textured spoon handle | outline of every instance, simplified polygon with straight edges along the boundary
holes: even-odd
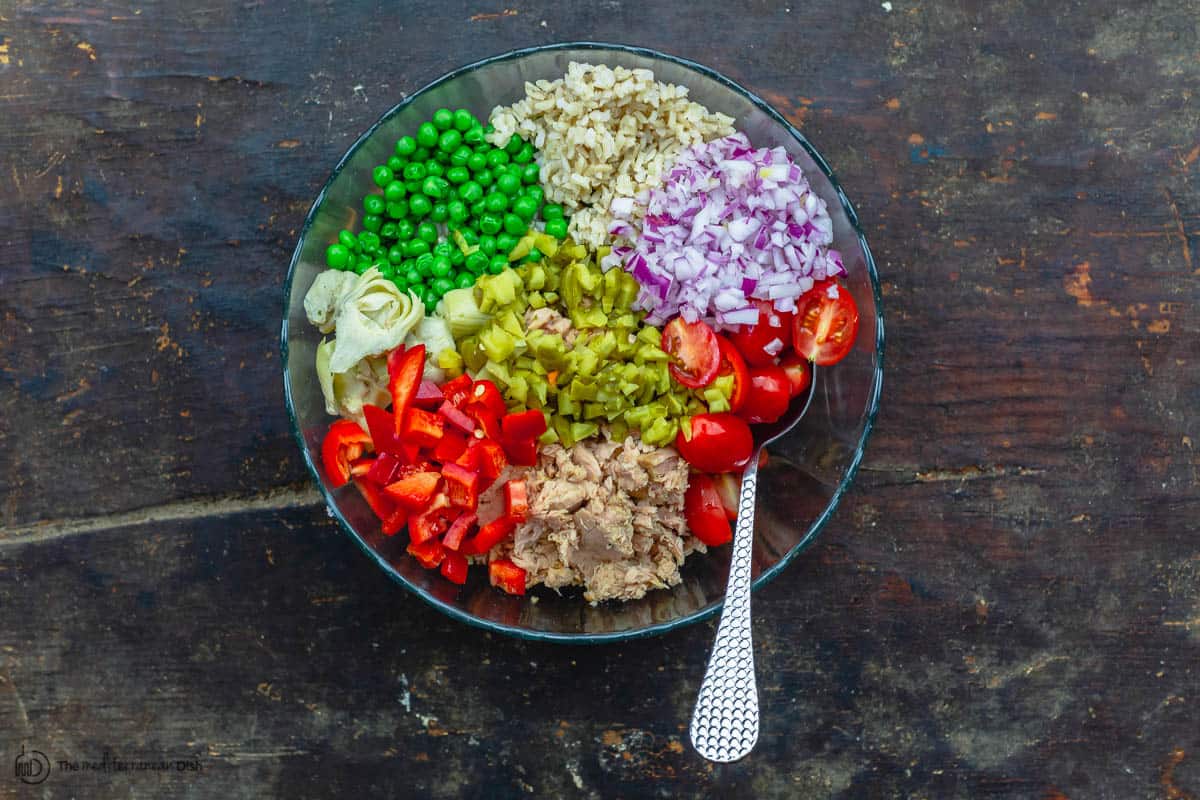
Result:
[[[690,735],[694,747],[701,756],[714,762],[733,762],[747,755],[756,743],[759,731],[759,712],[750,615],[751,565],[757,481],[757,458],[755,454],[742,479],[736,530],[734,535],[731,564],[724,604],[713,648],[691,722]]]

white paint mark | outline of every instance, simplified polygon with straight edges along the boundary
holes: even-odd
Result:
[[[880,4],[885,12],[889,12],[890,13],[893,9],[892,3],[886,0]]]

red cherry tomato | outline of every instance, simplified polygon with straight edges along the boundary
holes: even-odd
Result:
[[[662,334],[662,350],[672,357],[668,370],[677,382],[689,388],[702,388],[710,384],[717,374],[720,363],[719,347],[716,335],[710,326],[702,321],[688,323],[679,316],[666,325]]]
[[[859,323],[858,310],[850,292],[833,280],[826,280],[819,283],[799,299],[797,312],[794,320],[793,343],[796,353],[820,366],[828,366],[836,363],[845,357],[853,346]]]
[[[711,476],[703,474],[691,474],[685,496],[684,515],[691,532],[707,546],[720,546],[732,540],[732,530],[719,494]]]
[[[736,412],[741,408],[745,400],[749,383],[749,375],[745,361],[734,345],[725,336],[717,336],[720,355],[720,364],[718,370],[717,377],[732,375],[734,379],[733,386],[729,402],[731,411]]]
[[[781,362],[781,366],[787,375],[790,382],[791,397],[794,398],[803,394],[807,391],[812,379],[812,369],[809,362],[794,352],[786,354]]]
[[[741,418],[731,413],[698,414],[691,419],[691,438],[686,438],[682,429],[676,439],[676,448],[688,463],[702,472],[717,473],[734,471],[743,468],[753,453],[753,440],[748,424]]]
[[[730,472],[711,476],[720,499],[727,519],[731,522],[736,521],[739,509],[740,491],[740,477]],[[763,450],[764,456],[767,451]]]
[[[770,365],[763,367],[757,367],[750,370],[749,388],[745,403],[738,414],[750,423],[769,423],[778,420],[787,410],[792,397],[790,381],[786,372],[780,366]]]
[[[776,358],[792,344],[792,312],[778,312],[770,300],[754,300],[759,310],[759,322],[752,326],[742,325],[730,335],[732,340],[749,365],[760,366],[776,363]]]

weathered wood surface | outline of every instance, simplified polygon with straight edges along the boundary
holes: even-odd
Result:
[[[653,16],[635,3],[415,4],[397,11],[366,5],[192,4],[171,8],[0,3],[0,758],[0,797],[618,796],[1200,798],[1200,540],[1198,249],[1200,245],[1200,35],[1196,4],[893,3],[779,5],[673,2]],[[565,648],[492,638],[444,619],[392,585],[337,533],[307,487],[282,406],[276,340],[284,269],[300,220],[331,166],[357,134],[400,97],[458,64],[520,45],[581,38],[641,43],[706,62],[774,101],[821,149],[856,202],[884,276],[889,339],[884,408],[856,487],[818,545],[755,600],[765,729],[757,752],[743,764],[711,769],[692,756],[683,731],[712,632],[710,624],[624,647]],[[59,758],[200,758],[202,773],[54,774],[36,789],[16,782],[11,767],[22,746]]]

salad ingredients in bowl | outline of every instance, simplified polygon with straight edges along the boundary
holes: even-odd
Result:
[[[320,476],[338,498],[355,491],[377,521],[370,548],[421,566],[450,588],[487,583],[496,596],[577,592],[587,603],[634,602],[684,585],[687,564],[728,550],[739,477],[753,450],[752,426],[775,422],[808,396],[817,365],[834,377],[855,346],[860,317],[828,205],[792,152],[768,140],[759,146],[736,118],[694,101],[686,85],[660,81],[650,69],[570,61],[563,76],[526,83],[523,97],[497,96],[491,103],[438,107],[400,127],[357,181],[362,203],[325,211],[343,222],[323,241],[323,265],[303,292],[303,315],[318,335],[309,373],[332,420],[318,433]]]

